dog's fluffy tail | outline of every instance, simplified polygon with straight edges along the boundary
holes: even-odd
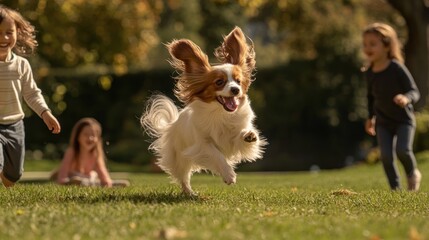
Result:
[[[150,137],[154,138],[158,138],[163,135],[166,130],[170,124],[177,120],[179,114],[179,110],[171,99],[163,95],[154,95],[147,101],[146,108],[141,118],[140,117],[140,122],[145,131]]]

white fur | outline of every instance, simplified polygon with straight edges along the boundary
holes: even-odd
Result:
[[[243,161],[254,161],[262,157],[265,140],[259,138],[254,142],[246,142],[244,139],[246,135],[252,132],[258,137],[259,131],[253,126],[254,114],[246,96],[235,113],[226,112],[219,103],[215,102],[206,103],[198,100],[194,101],[179,112],[170,98],[161,95],[157,95],[152,98],[150,105],[142,118],[142,124],[152,136],[159,137],[151,144],[150,149],[154,151],[158,158],[157,164],[177,182],[182,186],[184,193],[193,194],[190,183],[191,173],[204,169],[220,175],[227,184],[236,183],[236,174],[233,169],[236,164]]]
[[[228,80],[225,86],[222,90],[217,92],[217,95],[224,96],[229,96],[231,95],[230,90],[232,87],[236,87],[240,89],[240,96],[242,93],[241,86],[236,82],[234,81],[232,77],[232,73],[233,65],[231,64],[221,64],[223,65],[219,65],[212,68],[217,69],[218,69],[222,71],[227,75],[228,79]]]
[[[265,139],[259,136],[259,131],[252,125],[255,117],[246,94],[254,64],[254,55],[253,48],[246,44],[244,34],[237,26],[225,39],[223,45],[217,50],[217,57],[222,60],[223,64],[215,66],[210,66],[205,55],[198,46],[188,40],[177,40],[167,45],[173,58],[171,63],[179,72],[176,94],[185,105],[183,109],[178,109],[170,98],[162,95],[155,95],[149,100],[146,110],[141,118],[141,124],[149,135],[156,140],[149,147],[158,156],[157,164],[166,172],[171,175],[172,179],[181,185],[183,191],[190,195],[194,194],[191,187],[190,180],[193,173],[202,170],[207,170],[220,175],[225,183],[231,184],[236,182],[236,174],[233,168],[239,163],[245,161],[254,161],[262,157],[264,147],[267,143]],[[208,72],[221,70],[224,74],[223,82],[219,82],[218,75],[207,75]],[[206,83],[205,91],[201,91],[200,83]],[[239,67],[239,73],[233,72]]]

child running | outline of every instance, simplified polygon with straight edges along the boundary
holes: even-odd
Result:
[[[25,149],[25,133],[23,120],[24,116],[22,105],[23,98],[30,108],[42,118],[49,130],[56,134],[60,132],[61,128],[59,122],[52,114],[34,80],[31,67],[28,61],[19,55],[25,56],[33,53],[37,45],[35,38],[35,28],[17,12],[0,4],[0,177],[2,182],[5,187],[11,187],[22,177]]]
[[[394,161],[395,157],[395,151],[397,157],[403,166],[407,177],[408,190],[413,191],[419,190],[422,175],[418,169],[412,147],[416,127],[416,123],[412,104],[416,103],[419,99],[420,95],[413,78],[403,63],[399,40],[395,31],[391,26],[381,23],[373,23],[366,28],[363,33],[363,50],[367,58],[369,65],[365,72],[365,77],[367,81],[368,93],[368,103],[369,117],[365,125],[365,129],[368,134],[372,136],[377,135],[377,141],[379,145],[381,154],[381,160],[391,189],[394,190],[400,189],[400,181],[397,167]]]

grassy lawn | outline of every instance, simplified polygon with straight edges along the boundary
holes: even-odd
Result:
[[[181,195],[177,186],[170,184],[166,174],[153,174],[133,173],[129,175],[133,186],[120,189],[108,189],[58,186],[50,183],[22,183],[11,189],[0,189],[0,239],[247,239],[375,239],[429,239],[429,233],[429,185],[425,179],[429,174],[429,162],[420,164],[420,168],[424,176],[421,192],[414,193],[403,191],[393,192],[388,189],[386,179],[382,171],[381,165],[352,167],[347,169],[314,173],[239,173],[237,185],[227,187],[218,177],[207,174],[197,174],[192,178],[193,188],[201,195],[197,198],[189,198]]]

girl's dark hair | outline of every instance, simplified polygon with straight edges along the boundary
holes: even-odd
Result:
[[[28,55],[33,54],[38,44],[35,37],[35,30],[34,26],[29,23],[21,14],[16,11],[4,6],[0,4],[0,23],[5,19],[9,19],[13,20],[16,26],[17,32],[17,41],[15,46],[13,49],[14,52],[19,55]]]

